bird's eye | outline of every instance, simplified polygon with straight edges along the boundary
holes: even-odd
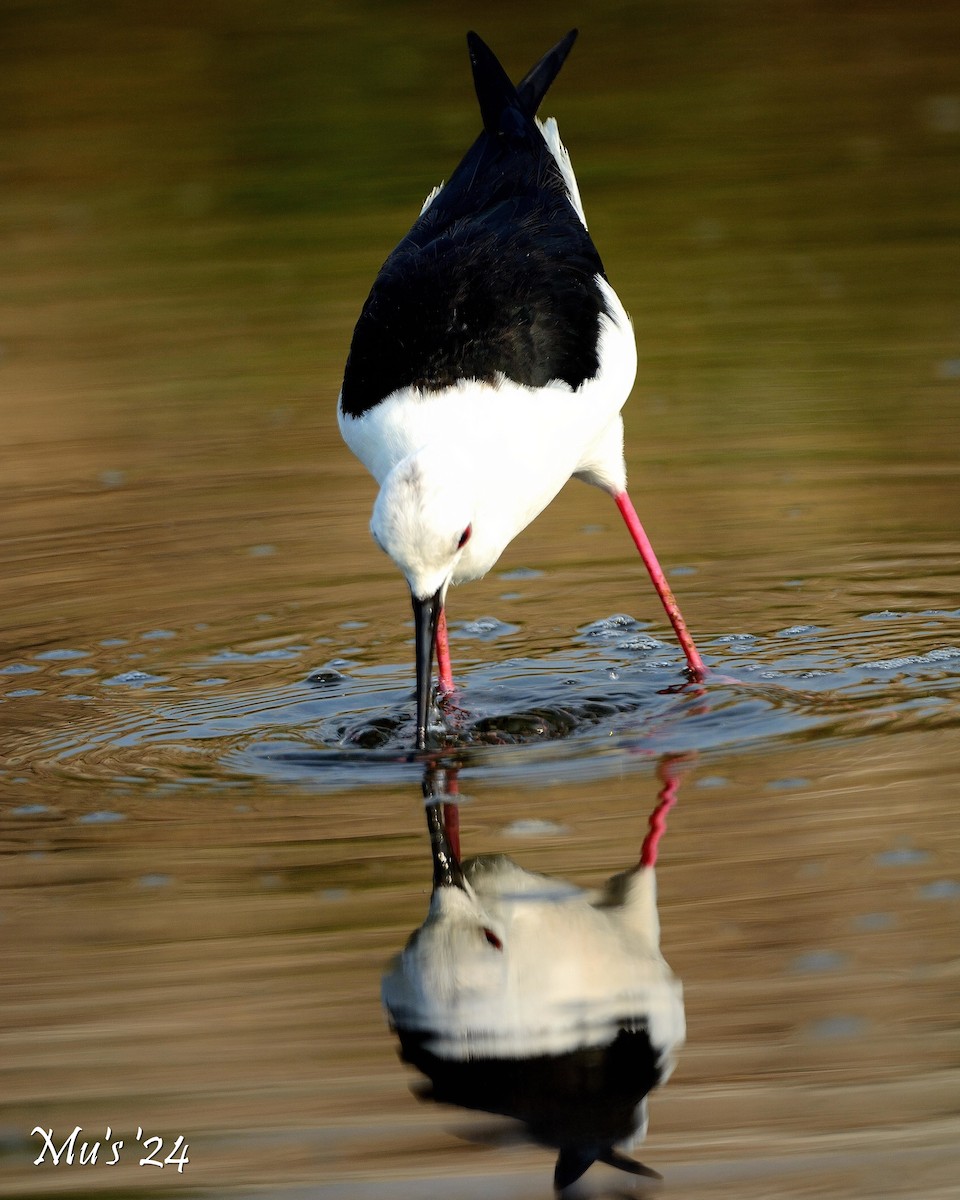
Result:
[[[489,945],[498,950],[503,950],[502,942],[496,934],[488,927],[484,927],[482,930],[483,935]]]
[[[472,534],[472,524],[468,524],[461,534],[458,541],[458,549],[462,549],[469,540]]]

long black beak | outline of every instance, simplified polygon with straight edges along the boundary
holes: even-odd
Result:
[[[442,605],[442,588],[433,596],[424,600],[413,596],[412,601],[415,622],[416,662],[416,713],[417,723],[416,750],[426,749],[426,732],[433,685],[432,677],[433,657],[437,624]]]
[[[439,802],[428,803],[426,810],[433,862],[433,888],[454,887],[464,888],[464,877],[460,862],[451,845],[444,822],[443,804]]]

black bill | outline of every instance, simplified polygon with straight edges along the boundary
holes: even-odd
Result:
[[[415,623],[416,689],[416,717],[417,723],[416,750],[426,749],[426,733],[433,687],[432,674],[434,649],[437,624],[442,605],[442,589],[428,599],[419,599],[413,595],[412,601]]]

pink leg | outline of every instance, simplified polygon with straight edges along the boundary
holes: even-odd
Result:
[[[438,689],[441,695],[446,695],[454,691],[454,685],[448,643],[445,610],[441,608],[437,623],[435,641],[438,670]]]
[[[678,605],[627,492],[623,491],[613,496],[618,508],[638,549],[686,657],[689,669],[695,680],[703,679],[706,674],[706,668],[688,631]]]

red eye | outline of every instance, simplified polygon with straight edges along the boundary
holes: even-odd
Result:
[[[502,950],[502,942],[492,930],[486,927],[484,927],[482,931],[487,942],[493,947],[498,950]]]
[[[458,549],[462,549],[469,540],[472,534],[472,524],[468,524],[460,536],[458,542]]]

